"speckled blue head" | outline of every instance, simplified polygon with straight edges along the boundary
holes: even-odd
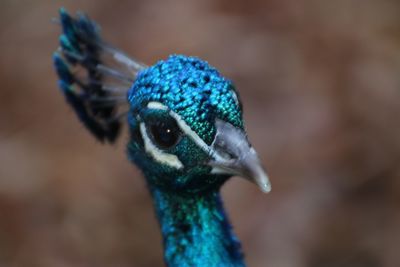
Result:
[[[136,80],[127,94],[131,109],[129,116],[129,122],[132,133],[138,133],[140,129],[139,122],[153,119],[160,121],[171,117],[171,113],[175,115],[174,119],[178,119],[188,126],[206,145],[210,146],[215,138],[216,132],[216,127],[215,123],[217,119],[227,122],[239,129],[243,129],[242,108],[239,97],[231,81],[225,78],[214,68],[199,58],[180,55],[172,55],[166,60],[160,61],[154,65],[138,73]],[[160,164],[146,154],[136,137],[142,138],[140,134],[133,134],[129,152],[132,159],[146,172],[148,177],[174,177],[173,181],[166,182],[164,178],[162,182],[149,179],[153,183],[175,188],[187,188],[193,190],[199,190],[213,183],[218,185],[227,179],[226,175],[212,175],[204,182],[204,174],[210,175],[211,167],[205,164],[209,160],[207,152],[203,150],[189,137],[184,135],[176,145],[164,152],[176,155],[178,159],[182,164],[182,168],[176,168]],[[156,103],[164,108],[149,108],[149,103]]]
[[[215,133],[215,127],[214,123],[216,118],[226,121],[239,128],[243,128],[242,109],[238,95],[231,81],[223,77],[217,70],[201,59],[194,57],[189,57],[181,55],[173,55],[164,61],[160,61],[156,64],[140,72],[128,95],[128,98],[133,111],[138,111],[149,102],[153,101],[162,103],[180,116],[189,126],[194,131],[208,144],[212,143]]]

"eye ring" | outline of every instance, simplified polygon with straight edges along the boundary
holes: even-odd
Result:
[[[176,145],[180,141],[182,134],[178,126],[174,120],[166,122],[167,121],[157,121],[148,123],[147,128],[150,134],[152,140],[159,148],[164,149],[169,149]]]

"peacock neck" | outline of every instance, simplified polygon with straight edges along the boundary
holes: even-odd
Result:
[[[233,233],[227,217],[224,211],[220,196],[218,190],[194,194],[184,194],[152,188],[151,189],[154,201],[157,215],[160,225],[164,243],[164,256],[167,266],[244,266],[243,258],[239,241]]]

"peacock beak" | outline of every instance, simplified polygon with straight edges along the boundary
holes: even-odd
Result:
[[[214,140],[211,146],[212,152],[212,159],[208,164],[213,167],[212,172],[213,173],[237,175],[245,178],[257,184],[263,192],[267,193],[271,191],[271,185],[268,177],[262,166],[259,158],[255,150],[250,144],[244,131],[235,127],[231,124],[221,120],[217,119],[215,124],[217,132]]]

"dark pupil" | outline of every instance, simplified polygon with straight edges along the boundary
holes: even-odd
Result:
[[[162,148],[169,148],[176,144],[180,136],[180,133],[176,125],[168,125],[164,123],[160,122],[160,123],[151,124],[150,127],[151,134],[155,142]]]

